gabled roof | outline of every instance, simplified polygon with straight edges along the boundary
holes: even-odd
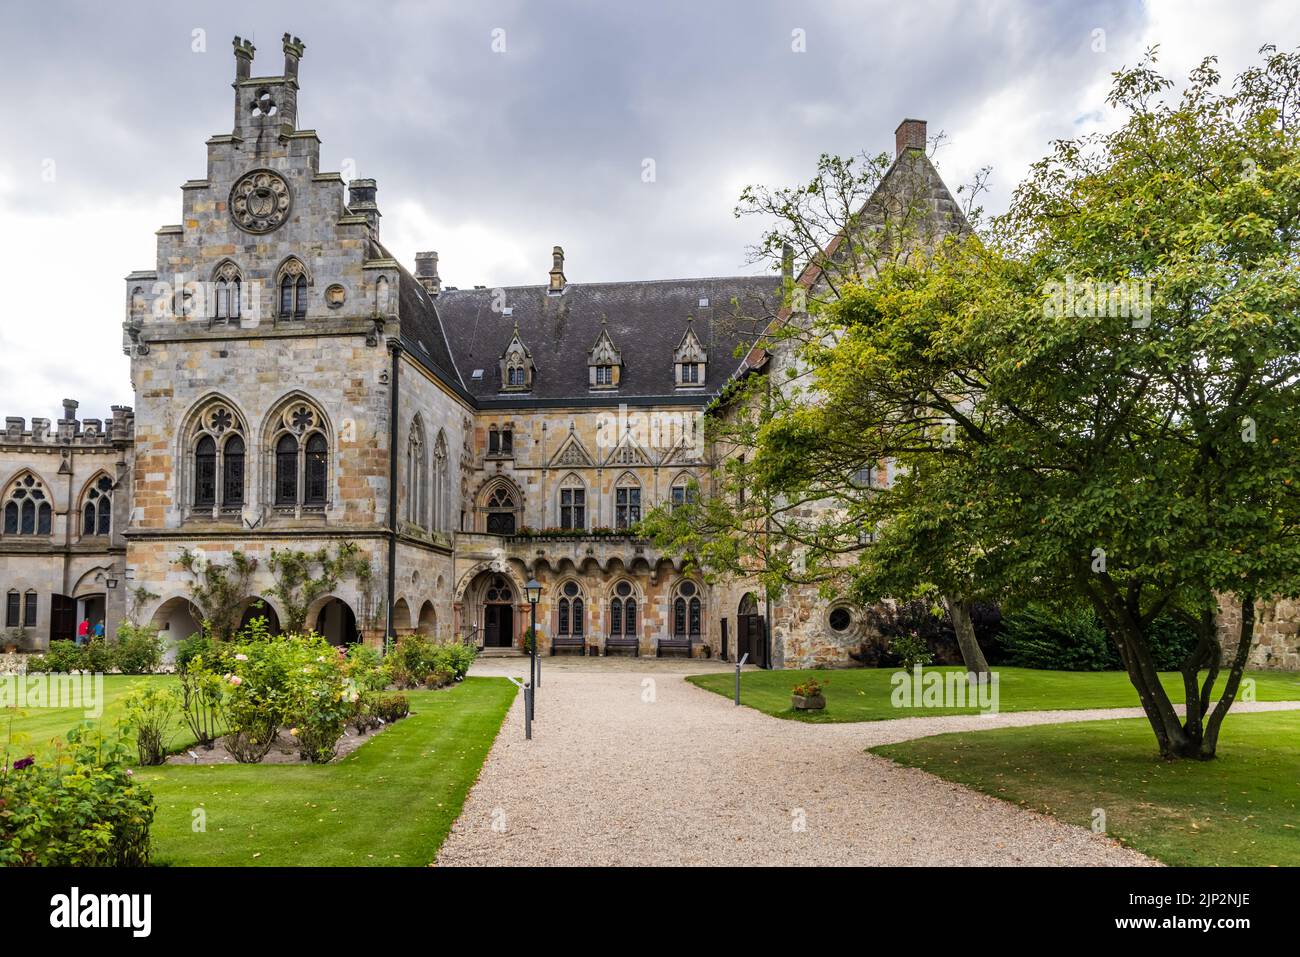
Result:
[[[597,394],[602,405],[628,399],[660,397],[673,401],[706,401],[739,365],[735,350],[748,347],[774,314],[780,299],[780,280],[772,276],[733,277],[583,284],[570,282],[560,295],[549,294],[547,285],[505,288],[504,311],[492,288],[444,290],[435,302],[455,361],[471,393],[482,403],[514,405],[559,404],[565,400],[586,400],[590,397],[588,357],[607,319],[609,337],[617,344],[623,362],[619,388]],[[673,356],[693,314],[696,334],[708,355],[707,379],[699,399],[675,395]],[[522,341],[527,343],[538,371],[528,393],[502,394],[497,365],[517,325]],[[472,379],[473,369],[485,369],[482,379]]]

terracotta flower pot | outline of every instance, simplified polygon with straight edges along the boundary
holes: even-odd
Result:
[[[792,704],[795,709],[806,711],[821,710],[825,708],[825,699],[824,695],[807,696],[796,695],[792,695]]]

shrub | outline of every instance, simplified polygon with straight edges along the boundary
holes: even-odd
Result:
[[[42,657],[40,670],[55,673],[64,673],[83,670],[86,666],[82,647],[70,640],[56,640],[50,642],[49,649]],[[30,662],[28,671],[32,670]]]
[[[424,682],[425,687],[432,689],[438,689],[451,685],[455,680],[454,672],[450,668],[443,664],[439,664],[425,677]]]
[[[0,866],[94,866],[117,867],[144,866],[149,863],[149,832],[156,806],[148,788],[135,782],[127,764],[130,753],[120,734],[109,737],[86,726],[68,732],[66,743],[50,761],[17,760],[11,767],[0,761]]]
[[[924,642],[936,662],[943,664],[961,664],[963,660],[950,616],[946,612],[935,614],[937,608],[931,603],[920,599],[901,603],[887,603],[867,608],[864,615],[870,629],[877,637],[867,639],[849,657],[869,667],[900,664],[891,653],[892,642],[901,636],[914,635]],[[997,638],[1001,627],[1001,613],[996,605],[976,602],[972,610],[972,622],[978,644],[990,663],[1000,662]]]
[[[125,702],[126,715],[125,727],[135,732],[140,765],[150,766],[163,764],[167,756],[169,745],[178,727],[179,697],[176,691],[150,687],[129,695]]]
[[[399,688],[412,688],[422,686],[441,687],[464,678],[476,658],[477,649],[458,641],[435,642],[420,633],[400,637],[387,659],[389,676]]]
[[[116,666],[117,648],[105,639],[92,639],[81,646],[81,653],[82,659],[81,670],[92,673],[106,673],[112,671]]]
[[[374,700],[372,710],[375,716],[385,723],[392,723],[408,716],[410,708],[408,696],[400,693],[390,693],[377,696]]]
[[[1085,607],[1054,609],[1044,606],[1032,605],[1005,617],[1000,642],[1007,664],[1031,668],[1073,671],[1098,671],[1118,668],[1120,664],[1117,652],[1093,611]]]
[[[181,693],[180,704],[184,720],[199,745],[210,750],[221,733],[223,692],[225,685],[220,674],[208,667],[204,655],[196,654],[177,670]]]
[[[926,641],[916,634],[903,633],[893,638],[889,645],[888,651],[899,667],[910,670],[917,666],[928,666],[933,662],[934,658]]]
[[[217,642],[207,634],[203,632],[197,632],[179,641],[175,660],[178,671],[183,671],[192,660],[201,656],[212,662],[217,648]]]
[[[164,646],[163,640],[157,630],[145,627],[134,626],[126,621],[118,625],[117,634],[117,644],[115,656],[117,668],[124,674],[151,674],[158,670],[163,658]]]

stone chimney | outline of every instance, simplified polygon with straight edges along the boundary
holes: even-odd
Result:
[[[441,282],[438,272],[438,254],[435,250],[425,252],[417,252],[415,258],[416,267],[415,274],[417,279],[431,296],[438,296],[441,291]]]
[[[564,250],[556,244],[553,248],[553,265],[549,275],[549,286],[548,293],[553,294],[559,294],[563,292],[567,283],[564,271]]]
[[[287,31],[283,36],[283,48],[285,59],[284,78],[297,82],[300,60],[305,50],[305,45],[298,37],[292,37]]]
[[[380,213],[376,201],[377,185],[375,179],[354,179],[349,184],[349,193],[348,206],[352,212],[365,217],[374,236],[378,237]]]
[[[896,129],[896,156],[901,157],[907,149],[926,150],[927,121],[914,119],[904,119]]]

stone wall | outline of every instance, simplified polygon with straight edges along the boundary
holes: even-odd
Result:
[[[1274,600],[1256,602],[1253,646],[1248,659],[1248,668],[1271,670],[1300,671],[1300,603],[1293,600]],[[1240,604],[1225,602],[1218,619],[1219,635],[1224,648],[1225,660],[1233,654],[1239,643],[1241,623]]]

